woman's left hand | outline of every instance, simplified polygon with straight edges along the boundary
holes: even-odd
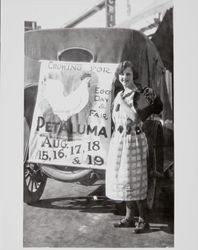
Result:
[[[149,103],[152,104],[154,101],[156,97],[156,94],[152,88],[147,87],[145,88],[144,89],[143,94]]]

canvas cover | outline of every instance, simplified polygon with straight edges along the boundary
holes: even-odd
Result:
[[[124,60],[131,60],[133,63],[138,74],[137,82],[143,86],[150,86],[160,95],[164,105],[164,109],[162,115],[162,120],[172,119],[172,112],[170,104],[167,97],[168,93],[165,85],[164,70],[164,66],[154,44],[143,34],[141,32],[133,30],[116,28],[77,28],[73,29],[55,29],[31,31],[25,33],[25,84],[34,83],[38,83],[40,65],[39,60],[58,60],[58,55],[63,51],[70,48],[81,48],[89,50],[93,55],[93,61],[101,63],[118,63]]]

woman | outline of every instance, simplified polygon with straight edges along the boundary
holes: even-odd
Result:
[[[133,69],[133,64],[129,61],[124,61],[118,65],[115,75],[117,80],[121,83],[123,90],[117,94],[113,103],[112,118],[115,126],[110,144],[106,175],[106,196],[114,200],[126,201],[126,213],[125,218],[121,219],[119,222],[114,224],[115,227],[131,227],[135,226],[134,233],[141,233],[149,229],[149,224],[145,222],[145,217],[143,205],[145,200],[147,197],[147,158],[148,146],[146,137],[142,129],[142,124],[145,119],[153,113],[159,113],[162,109],[162,104],[159,98],[155,94],[153,90],[149,88],[142,90],[138,89],[134,82],[135,71]],[[150,105],[141,111],[137,109],[136,105],[137,97],[140,96],[140,91],[142,91],[150,104]],[[133,207],[134,201],[136,202],[139,214],[137,224],[134,220],[134,212]]]

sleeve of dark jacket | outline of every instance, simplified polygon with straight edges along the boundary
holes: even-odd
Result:
[[[160,113],[163,109],[163,104],[159,96],[157,96],[154,101],[153,104],[150,105],[140,110],[141,109],[137,109],[138,116],[139,116],[142,121],[145,121],[150,115],[155,114],[160,114]]]

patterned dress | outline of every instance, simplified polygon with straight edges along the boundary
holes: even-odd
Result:
[[[136,115],[136,113],[133,102],[133,98],[135,91],[128,89],[123,92],[118,94],[115,99],[113,105],[112,117],[114,122],[115,128],[111,139],[109,151],[108,158],[106,173],[106,196],[114,200],[130,201],[135,200],[142,200],[146,198],[147,194],[147,157],[148,147],[147,140],[145,135],[142,131],[142,121],[133,121],[130,115],[130,112]],[[126,104],[130,107],[126,110]]]

